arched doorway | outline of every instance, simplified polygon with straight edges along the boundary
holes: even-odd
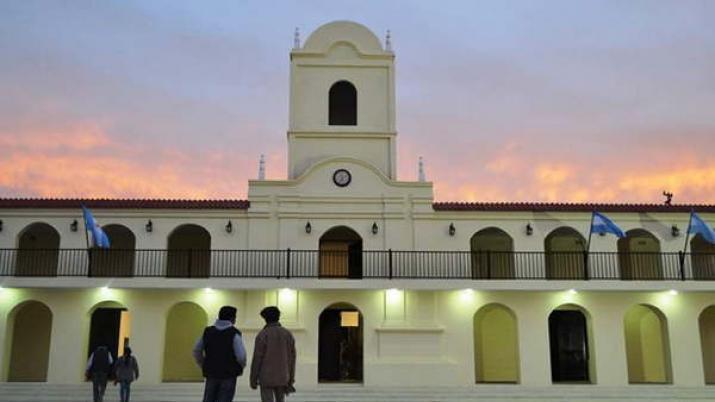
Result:
[[[552,311],[548,318],[549,324],[549,334],[552,383],[591,383],[594,365],[591,358],[592,345],[589,334],[591,333],[588,314],[581,306],[571,305],[563,305]]]
[[[89,357],[98,346],[107,346],[114,359],[123,354],[124,348],[129,345],[131,329],[131,318],[129,312],[126,307],[119,303],[111,301],[106,301],[95,305],[90,311],[90,328],[87,357]]]
[[[708,243],[699,233],[693,237],[690,243],[692,270],[693,268],[693,277],[697,280],[704,280],[715,279],[715,244]]]
[[[7,382],[47,382],[47,377],[53,315],[49,308],[43,303],[36,301],[27,301],[16,307],[8,316],[7,336],[10,347],[9,356]]]
[[[190,352],[196,341],[202,334],[208,322],[208,316],[204,309],[192,302],[181,302],[171,308],[167,316],[164,349],[164,360],[162,382],[199,382],[203,380],[201,369],[197,366]]]
[[[348,303],[337,303],[328,307],[320,314],[319,321],[318,382],[334,382],[361,383],[363,379],[363,318],[361,312],[354,306]]]
[[[357,91],[355,87],[352,83],[343,80],[337,82],[332,85],[329,91],[329,125],[342,125],[353,126],[357,125]]]
[[[57,274],[60,240],[60,235],[56,229],[48,224],[39,222],[28,225],[20,234],[18,240],[18,252],[16,262],[16,276],[56,276]]]
[[[619,239],[617,243],[619,256],[619,261],[621,273],[621,279],[662,279],[663,275],[659,240],[651,233],[643,229],[634,229],[626,232],[626,237]]]
[[[715,304],[705,309],[699,316],[699,325],[701,345],[704,373],[704,379],[706,384],[715,384]]]
[[[110,249],[102,249],[96,248],[92,249],[92,258],[90,268],[90,276],[105,277],[129,277],[133,275],[136,238],[132,231],[125,226],[117,224],[103,226],[104,231],[110,240]]]
[[[514,265],[513,242],[512,238],[505,232],[499,228],[492,227],[481,230],[474,234],[470,240],[470,244],[472,268],[472,278],[476,279],[485,278],[490,278],[505,279],[514,278]]]
[[[319,241],[319,248],[320,260],[319,275],[322,277],[345,278],[362,278],[362,256],[363,246],[362,239],[357,232],[346,226],[338,226],[329,230],[322,235]]]
[[[626,312],[624,322],[626,349],[629,383],[671,383],[670,351],[666,317],[655,307],[648,305],[635,305]]]
[[[475,371],[477,383],[519,383],[519,360],[517,326],[516,317],[511,309],[501,304],[490,304],[481,308],[475,313],[473,321],[474,335]]]
[[[585,240],[579,232],[570,227],[560,227],[550,232],[545,239],[546,275],[547,279],[582,279],[586,278],[585,265]]]
[[[178,227],[169,235],[168,242],[167,273],[167,277],[180,277],[184,278],[195,277],[208,277],[210,273],[210,261],[211,237],[208,231],[199,225],[191,224],[186,224]]]

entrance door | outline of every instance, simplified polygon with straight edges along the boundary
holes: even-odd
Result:
[[[362,318],[360,312],[354,308],[329,307],[320,315],[319,324],[319,357],[318,362],[319,382],[363,382],[363,355]]]
[[[589,361],[586,320],[584,316],[580,311],[572,310],[558,310],[552,312],[549,318],[549,328],[552,377],[552,382],[572,382],[589,381],[589,374],[588,369]]]
[[[122,320],[124,314],[126,316],[126,310],[121,308],[97,308],[92,314],[89,343],[88,356],[100,345],[107,346],[114,359],[123,352],[123,348],[128,345],[128,335],[126,332],[126,325],[122,325]]]

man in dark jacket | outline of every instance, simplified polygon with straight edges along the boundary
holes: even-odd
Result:
[[[203,334],[197,341],[193,350],[193,355],[198,365],[202,368],[203,374],[206,379],[203,402],[232,402],[235,394],[237,377],[241,375],[246,364],[246,354],[240,331],[234,325],[236,320],[237,308],[230,306],[222,306],[219,312],[219,316],[214,325],[205,328]]]
[[[92,380],[93,386],[93,402],[102,402],[106,388],[109,374],[112,372],[113,359],[111,354],[107,347],[102,345],[96,348],[89,358],[86,369],[86,378]]]
[[[279,324],[280,312],[274,305],[263,309],[260,314],[265,319],[266,324],[256,337],[255,342],[250,377],[250,387],[255,390],[260,384],[261,402],[283,402],[286,394],[294,391],[294,385],[296,357],[295,342],[292,334]]]

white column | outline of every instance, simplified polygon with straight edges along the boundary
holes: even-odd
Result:
[[[158,306],[145,300],[145,303],[136,303],[137,308],[130,310],[132,324],[132,330],[130,338],[130,345],[134,354],[138,360],[140,367],[140,374],[139,383],[152,384],[156,384],[161,383],[162,377],[165,332],[166,330],[166,318],[164,306]],[[172,351],[172,353],[192,353],[188,351]]]
[[[548,324],[548,315],[543,309],[543,301],[535,300],[531,303],[523,307],[517,312],[519,333],[520,379],[521,384],[532,386],[546,386],[551,384],[551,373],[549,347]],[[539,294],[534,294],[529,298],[539,298]]]
[[[627,356],[625,346],[625,337],[622,312],[615,306],[608,306],[590,311],[593,337],[589,341],[593,343],[594,355],[590,357],[595,360],[596,373],[593,373],[597,384],[605,386],[624,386],[628,384]]]
[[[87,345],[90,323],[90,316],[84,311],[79,311],[81,304],[71,302],[61,303],[50,304],[53,313],[47,383],[56,384],[77,384],[84,380],[84,373],[86,369],[87,355]]]
[[[673,300],[677,305],[678,309],[673,308],[668,316],[668,326],[671,361],[673,384],[680,386],[704,386],[704,372],[702,359],[699,324],[698,319],[699,312],[694,307],[694,300],[685,293],[674,297],[682,300]]]

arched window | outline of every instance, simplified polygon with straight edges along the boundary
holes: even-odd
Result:
[[[490,304],[479,309],[473,317],[474,333],[475,372],[477,383],[519,383],[519,360],[517,326],[516,316],[512,310],[502,304]]]
[[[166,332],[164,345],[164,360],[162,382],[199,382],[203,380],[201,371],[194,361],[190,353],[176,353],[176,351],[186,351],[192,349],[196,340],[201,336],[208,321],[208,316],[203,308],[193,302],[180,302],[170,309],[166,319]]]
[[[548,234],[545,240],[546,262],[546,277],[549,279],[581,279],[585,278],[584,262],[585,240],[581,234],[573,228],[567,227],[559,227]]]
[[[639,304],[632,307],[627,311],[624,320],[627,362],[629,383],[670,383],[672,378],[670,352],[667,324],[667,319],[660,310],[652,306]]]
[[[473,235],[470,241],[470,245],[472,264],[472,278],[499,278],[503,279],[514,278],[514,265],[513,242],[512,238],[504,231],[494,227],[483,229]]]
[[[357,125],[357,92],[354,85],[347,81],[338,81],[332,85],[329,91],[329,125],[343,125],[352,126]]]
[[[57,274],[60,240],[60,235],[55,228],[45,223],[38,222],[28,226],[20,233],[18,244],[18,253],[16,263],[16,276],[56,276]]]
[[[320,260],[319,275],[322,277],[337,277],[362,278],[362,250],[363,244],[362,239],[359,234],[350,228],[345,226],[339,226],[330,229],[323,234],[319,240]]]
[[[210,272],[210,261],[211,237],[208,231],[204,228],[198,225],[192,224],[186,224],[178,227],[169,235],[168,242],[167,271],[167,277],[208,277]]]
[[[651,233],[643,229],[634,229],[626,232],[626,237],[619,239],[617,244],[618,248],[620,268],[621,272],[621,279],[662,279],[663,275],[659,240]]]
[[[43,382],[47,380],[52,322],[52,312],[44,303],[37,301],[26,301],[13,309],[8,316],[7,335],[10,348],[7,352],[9,357],[7,381],[14,382]]]
[[[136,240],[135,236],[131,230],[125,226],[117,224],[111,224],[103,227],[104,232],[106,233],[110,241],[110,249],[92,249],[92,259],[90,267],[90,276],[101,277],[129,277],[133,275],[133,271],[135,256],[135,248]]]
[[[699,316],[699,323],[701,346],[704,374],[704,379],[706,384],[715,384],[715,304],[705,309]]]
[[[709,279],[715,279],[715,245],[708,242],[698,233],[690,242],[691,258],[694,279],[706,280]]]

